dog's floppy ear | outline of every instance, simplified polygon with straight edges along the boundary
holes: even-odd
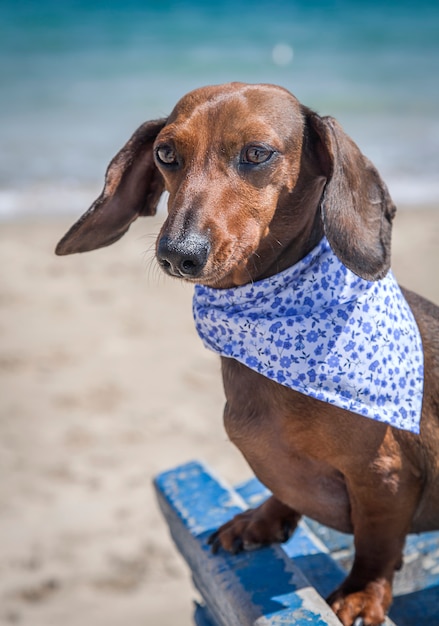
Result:
[[[110,162],[106,173],[104,189],[99,197],[88,210],[70,229],[57,245],[55,252],[59,255],[64,255],[92,250],[109,245],[121,238],[135,219],[139,216],[154,215],[160,198],[164,190],[164,181],[154,163],[152,147],[156,137],[166,123],[166,119],[147,122],[140,126],[125,145]]]
[[[322,117],[308,111],[307,120],[312,129],[317,135],[317,148],[319,161],[327,180],[323,195],[321,210],[325,233],[332,248],[343,264],[359,276],[368,280],[378,280],[386,274],[390,266],[390,254],[392,221],[396,210],[386,186],[373,164],[362,154],[357,146],[348,136],[334,118]]]

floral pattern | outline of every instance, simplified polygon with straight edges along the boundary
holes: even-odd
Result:
[[[195,287],[193,309],[196,328],[205,346],[225,357],[233,358],[272,380],[312,397],[398,428],[418,433],[422,406],[423,384],[423,357],[421,337],[411,311],[391,271],[383,279],[373,282],[362,279],[345,267],[332,251],[324,237],[318,246],[294,266],[270,278],[231,289],[216,289],[199,285]]]

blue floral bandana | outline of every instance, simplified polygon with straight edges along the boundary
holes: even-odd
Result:
[[[382,280],[372,282],[362,279],[345,267],[332,251],[324,237],[317,247],[294,266],[270,278],[231,289],[215,289],[196,284],[193,305],[196,328],[205,346],[225,357],[233,358],[270,379],[311,397],[407,431],[419,433],[423,391],[423,354],[420,333],[411,311],[392,273],[388,273]]]

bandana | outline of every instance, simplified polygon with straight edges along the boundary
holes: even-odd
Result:
[[[391,271],[381,280],[372,282],[362,279],[345,267],[332,251],[327,239],[323,238],[316,248],[295,265],[272,277],[232,289],[217,289],[196,285],[193,303],[193,311],[197,331],[206,347],[225,357],[230,357],[274,381],[311,397],[364,416],[410,432],[419,433],[423,390],[423,355],[421,337],[412,313]]]

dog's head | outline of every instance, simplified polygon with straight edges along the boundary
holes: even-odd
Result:
[[[319,116],[300,104],[296,98],[283,88],[269,85],[232,84],[197,89],[182,98],[168,118],[144,123],[109,164],[103,193],[58,244],[56,252],[61,255],[91,250],[111,244],[120,238],[138,216],[154,214],[163,191],[169,191],[168,215],[157,240],[156,258],[167,274],[213,286],[226,287],[244,283],[280,270],[295,262],[310,250],[325,232],[334,251],[346,266],[362,277],[373,280],[382,277],[389,269],[391,224],[395,209],[385,186],[376,170],[333,118]]]

